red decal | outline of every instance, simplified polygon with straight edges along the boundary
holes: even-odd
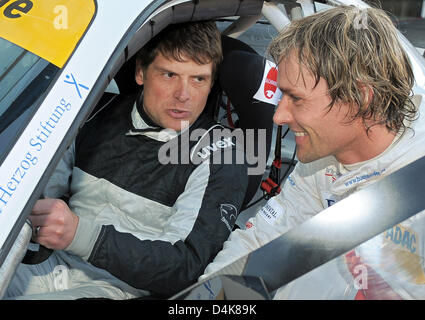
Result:
[[[268,73],[265,81],[264,90],[264,94],[268,99],[272,99],[277,89],[277,78],[278,72],[276,68],[274,67],[272,67]]]

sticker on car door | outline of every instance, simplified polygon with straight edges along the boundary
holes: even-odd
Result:
[[[70,1],[56,0],[0,0],[0,37],[5,39],[37,55],[57,66],[62,67],[66,62],[83,36],[86,30],[94,16],[96,11],[96,6],[94,0],[74,0]]]

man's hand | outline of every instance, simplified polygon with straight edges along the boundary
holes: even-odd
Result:
[[[59,199],[49,199],[41,199],[37,201],[29,217],[34,227],[37,231],[33,238],[34,241],[48,248],[58,250],[65,249],[72,241],[75,235],[79,219],[78,216],[73,213],[65,202]]]

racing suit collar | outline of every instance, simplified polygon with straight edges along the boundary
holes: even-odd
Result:
[[[143,100],[143,90],[138,94],[131,113],[131,120],[132,128],[125,135],[131,136],[140,135],[144,135],[158,141],[167,142],[176,137],[177,137],[187,130],[189,130],[193,127],[198,127],[199,123],[205,122],[205,115],[201,113],[201,115],[191,124],[187,127],[180,131],[174,131],[176,130],[161,127],[155,124],[153,121],[147,114],[144,110],[142,102]]]
[[[137,97],[135,102],[131,113],[131,117],[132,127],[126,135],[130,136],[139,135],[144,135],[152,139],[163,142],[167,142],[181,134],[181,132],[178,132],[172,129],[163,128],[155,124],[153,121],[144,110],[142,100],[143,102],[143,90],[141,90]],[[187,130],[187,128],[181,131]]]
[[[356,170],[361,167],[365,164],[369,162],[376,162],[379,158],[383,158],[387,154],[388,154],[398,142],[401,138],[406,132],[406,129],[402,127],[396,135],[391,143],[383,152],[371,159],[356,163],[352,164],[340,164],[340,172],[343,174],[352,171]],[[416,109],[419,110],[420,104],[422,99],[422,95],[414,95],[411,99]],[[412,122],[406,119],[405,118],[404,124],[406,128],[412,127]]]
[[[154,122],[149,116],[146,112],[143,103],[143,90],[140,90],[136,100],[136,108],[144,122],[150,127],[153,128],[159,128],[163,129],[163,127],[161,127]]]
[[[337,178],[332,184],[331,189],[334,194],[346,194],[347,189],[355,190],[367,184],[369,180],[378,179],[380,176],[389,174],[400,168],[400,164],[397,160],[400,153],[410,153],[411,161],[416,160],[418,156],[414,147],[416,139],[422,136],[422,129],[425,123],[425,118],[422,112],[425,107],[425,102],[422,96],[414,96],[412,100],[418,112],[418,118],[413,122],[405,120],[406,129],[401,128],[389,147],[380,154],[373,158],[360,163],[349,165],[342,165],[333,157],[335,163],[333,166]]]
[[[132,128],[128,131],[126,135],[131,136],[140,135],[144,135],[152,139],[164,142],[167,142],[179,135],[179,133],[174,130],[170,129],[165,129],[158,126],[154,127],[147,124],[145,120],[139,112],[137,105],[137,103],[135,103],[132,110],[131,114]]]

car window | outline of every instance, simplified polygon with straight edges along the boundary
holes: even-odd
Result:
[[[54,77],[59,68],[36,55],[0,37],[0,142],[0,161],[2,161],[6,154],[9,147],[17,137],[33,113],[32,106],[35,107],[37,99],[44,93]]]
[[[22,49],[3,39],[0,40],[0,55],[3,57],[0,61],[1,76],[0,74],[0,101],[5,100],[6,95],[23,76],[40,58],[33,54]],[[3,114],[7,107],[5,104],[1,104],[0,111],[0,115]]]

